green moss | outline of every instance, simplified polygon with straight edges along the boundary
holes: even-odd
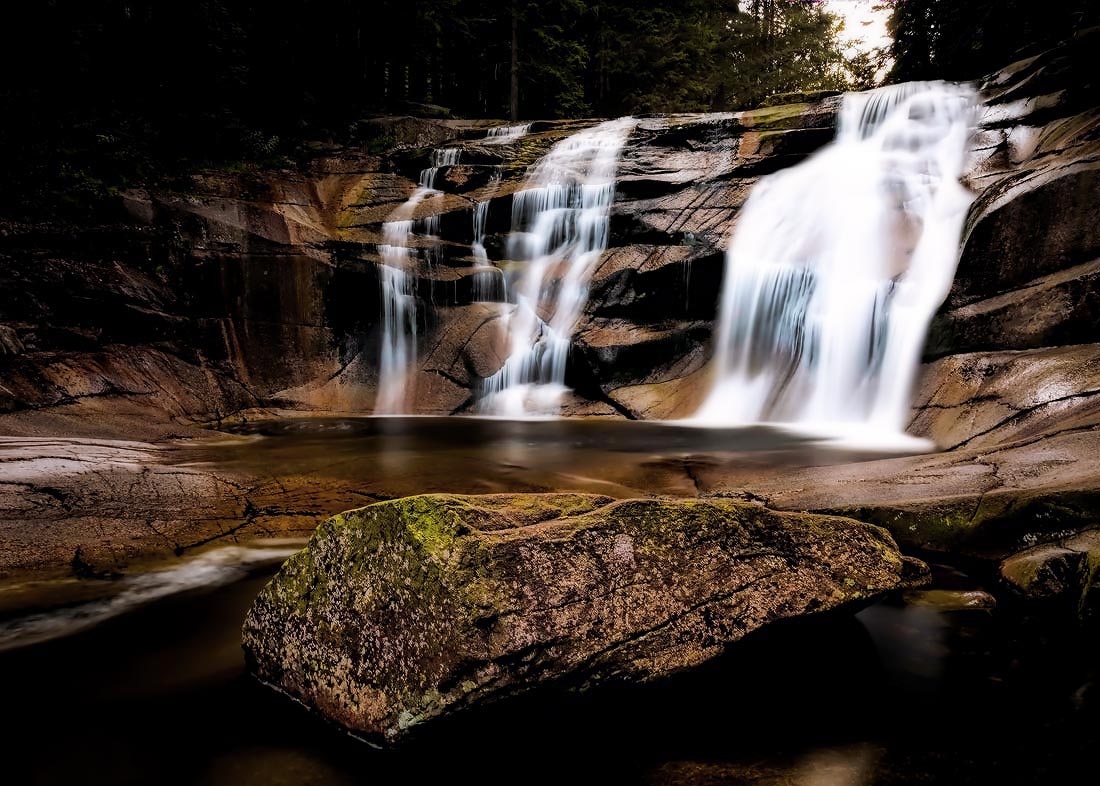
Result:
[[[801,120],[811,107],[810,103],[795,103],[763,108],[746,112],[741,115],[741,122],[750,128],[763,130],[767,129],[780,130],[787,130],[801,127]]]
[[[401,521],[410,537],[424,550],[435,555],[440,555],[450,552],[458,536],[469,531],[454,508],[463,506],[458,501],[451,497],[420,496],[403,499],[392,503],[395,513],[401,517]]]
[[[307,547],[291,557],[285,562],[277,576],[266,586],[265,593],[271,593],[279,604],[288,606],[299,614],[305,614],[318,595],[317,591],[325,579],[316,569],[312,554]]]
[[[391,134],[387,134],[369,140],[366,145],[367,152],[373,155],[382,155],[392,150],[397,145],[397,139],[395,135]]]
[[[975,505],[973,501],[910,509],[886,507],[849,507],[830,509],[828,514],[843,516],[878,525],[892,533],[900,542],[937,550],[951,549],[963,542],[971,533]]]

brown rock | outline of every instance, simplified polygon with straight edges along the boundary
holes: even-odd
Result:
[[[989,446],[1044,434],[1056,430],[1100,424],[1100,343],[1018,352],[976,353],[950,356],[930,365],[924,372],[910,429],[912,433],[928,437],[944,448]]]
[[[1083,622],[1094,623],[1100,618],[1100,529],[1087,529],[1053,543],[1033,548],[1005,559],[1000,566],[1001,577],[1014,592],[1030,601],[1059,601],[1069,606]]]
[[[1001,577],[1017,592],[1031,599],[1046,599],[1064,598],[1072,592],[1081,593],[1081,573],[1085,557],[1083,553],[1055,545],[1048,545],[1020,553],[1003,561],[1000,566]]]
[[[725,500],[681,502],[650,500],[613,501],[603,496],[563,495],[423,496],[376,504],[334,517],[319,528],[306,549],[291,559],[258,598],[245,621],[244,645],[250,670],[261,679],[350,730],[377,741],[394,742],[432,720],[547,683],[589,685],[608,680],[640,682],[700,664],[752,630],[775,621],[861,604],[906,584],[909,566],[885,531],[850,520],[773,512],[754,505]]]
[[[1100,259],[1042,277],[1014,290],[940,314],[933,325],[931,338],[926,351],[930,356],[977,351],[1019,350],[1093,342],[1097,337],[1096,327],[1100,322]]]
[[[5,325],[0,325],[0,355],[16,355],[22,353],[25,348],[14,329]]]

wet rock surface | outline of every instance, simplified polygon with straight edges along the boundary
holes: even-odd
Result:
[[[1019,553],[1003,561],[1000,566],[1000,575],[1013,593],[1027,600],[1055,604],[1088,624],[1095,622],[1100,609],[1100,529],[1088,529],[1060,540]]]
[[[336,516],[319,527],[308,547],[288,562],[251,608],[243,630],[246,659],[255,675],[343,726],[376,741],[396,742],[422,725],[472,707],[553,682],[581,688],[603,682],[644,682],[706,662],[751,631],[778,621],[859,605],[920,579],[927,568],[901,555],[886,531],[850,520],[802,514],[784,514],[736,501],[613,500],[595,495],[561,495],[423,496],[376,504]]]
[[[440,358],[464,353],[471,337],[454,328],[469,321],[462,310],[491,306],[502,317],[512,306],[475,303],[477,275],[503,277],[509,266],[504,240],[511,228],[512,194],[523,185],[526,171],[556,142],[596,121],[536,122],[527,135],[504,145],[487,141],[485,123],[389,118],[370,132],[387,139],[387,150],[376,154],[371,146],[320,150],[291,169],[199,173],[169,188],[133,189],[120,196],[118,223],[93,228],[5,223],[0,241],[0,359],[7,379],[0,393],[0,413],[81,405],[90,394],[121,405],[147,399],[146,415],[162,422],[214,419],[254,405],[347,411],[370,409],[377,380],[381,304],[379,268],[383,223],[396,217],[414,219],[411,268],[417,307],[419,364],[410,375],[430,378],[417,388],[413,410],[428,414],[450,413],[476,397],[482,379],[495,371],[483,350],[465,374],[440,368]],[[575,353],[569,374],[581,395],[569,412],[585,415],[615,387],[681,379],[693,370],[674,355],[705,355],[722,275],[722,249],[737,211],[760,174],[795,163],[829,141],[836,100],[737,113],[656,117],[643,120],[628,142],[621,161],[620,196],[612,208],[612,243],[594,282],[586,320],[616,320],[628,344],[620,349]],[[405,207],[435,146],[461,149],[460,164],[441,167],[436,180],[444,192]],[[631,327],[640,335],[675,332],[678,339],[662,351],[670,361],[654,371],[628,339]],[[471,251],[474,206],[487,201],[484,243],[495,271],[478,270]],[[155,363],[160,387],[135,382]],[[504,336],[483,336],[477,342],[498,345]]]
[[[183,466],[169,458],[173,448],[166,444],[99,438],[0,437],[0,583],[15,586],[27,579],[51,579],[69,575],[81,579],[115,579],[218,542],[240,542],[263,537],[306,537],[329,513],[319,505],[326,491],[317,484],[285,477],[282,481],[250,479],[201,467]],[[356,499],[348,494],[342,504]]]

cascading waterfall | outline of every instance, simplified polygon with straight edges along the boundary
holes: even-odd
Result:
[[[442,168],[455,166],[460,162],[461,148],[440,148],[432,151],[430,162],[430,166],[421,172],[418,191],[423,191],[425,196],[437,196],[443,193],[436,188],[436,182],[439,172]],[[440,217],[436,214],[425,217],[422,221],[424,234],[430,237],[438,237],[440,229]],[[410,201],[416,197],[415,192]]]
[[[514,195],[509,257],[526,265],[513,290],[517,305],[507,319],[511,351],[502,369],[485,381],[481,410],[487,413],[511,417],[557,414],[564,391],[565,365],[572,333],[587,299],[587,287],[595,265],[607,245],[610,208],[614,197],[616,171],[620,153],[636,121],[627,117],[588,128],[556,144],[530,172],[524,189]]]
[[[485,144],[507,144],[515,141],[529,133],[531,128],[531,124],[523,124],[521,125],[515,125],[497,126],[489,128],[486,135]]]
[[[432,150],[428,167],[421,171],[418,187],[405,203],[383,225],[383,242],[379,247],[382,263],[380,274],[382,310],[382,329],[378,389],[374,412],[378,414],[403,414],[410,411],[414,392],[407,382],[416,362],[417,317],[413,270],[418,262],[418,251],[410,245],[416,231],[431,239],[440,235],[440,217],[435,214],[417,220],[413,218],[420,202],[443,193],[437,188],[438,173],[444,168],[459,165],[462,153],[462,147],[445,147]],[[484,245],[485,225],[489,203],[485,201],[475,206],[472,252],[479,270],[474,279],[475,300],[492,301],[504,299],[503,273],[489,263]],[[513,143],[529,131],[531,125],[512,125],[489,128],[483,144],[501,145]],[[427,249],[427,261],[432,262],[431,249]]]
[[[975,98],[970,88],[942,83],[910,83],[844,97],[835,141],[806,162],[760,181],[744,207],[728,249],[720,324],[715,343],[716,384],[694,419],[707,425],[725,425],[763,421],[794,422],[849,433],[868,427],[869,433],[903,433],[916,372],[930,321],[950,290],[957,263],[959,243],[970,196],[959,181],[964,169]]]
[[[440,168],[457,165],[461,152],[461,148],[441,148],[432,151],[429,167],[421,171],[418,187],[406,202],[383,225],[383,243],[379,247],[382,263],[379,273],[382,308],[382,328],[378,387],[374,414],[403,414],[409,412],[414,392],[408,384],[408,377],[416,362],[417,318],[414,277],[410,271],[417,266],[417,250],[409,245],[418,223],[412,218],[420,202],[441,193],[434,187]],[[433,215],[420,220],[423,234],[431,238],[439,235],[439,217]]]
[[[407,269],[415,264],[415,250],[407,246],[412,233],[413,220],[387,221],[383,226],[385,243],[379,247],[383,262],[379,269],[382,309],[382,331],[378,388],[374,410],[375,414],[401,414],[408,411],[410,393],[406,377],[416,358],[416,302],[412,275]]]
[[[435,183],[440,168],[454,166],[459,163],[461,155],[461,148],[452,147],[432,150],[430,161],[430,166],[421,172],[419,184],[421,188],[430,191],[436,191]]]
[[[507,300],[507,290],[502,271],[490,263],[484,244],[489,200],[476,203],[473,213],[473,241],[471,247],[476,267],[473,283],[474,300],[481,302],[498,302]]]
[[[507,288],[503,272],[490,263],[484,244],[489,200],[485,200],[477,203],[473,212],[473,240],[471,248],[477,270],[474,277],[473,295],[476,302],[497,302],[507,300]],[[482,144],[489,145],[499,145],[512,144],[530,132],[531,124],[496,126],[488,129]],[[497,182],[500,177],[500,167],[498,167],[492,182]]]

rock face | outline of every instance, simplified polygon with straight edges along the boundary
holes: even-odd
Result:
[[[1090,358],[1097,355],[1097,274],[1100,257],[1100,215],[1096,207],[1100,187],[1100,95],[1094,80],[1077,76],[1091,73],[1100,31],[1090,29],[1065,46],[1015,64],[990,77],[982,86],[983,104],[973,148],[969,184],[977,193],[968,219],[955,286],[932,331],[928,347],[930,358],[952,357],[928,367],[919,394],[914,430],[948,447],[964,442],[991,444],[1029,437],[1056,426],[1050,417],[1039,429],[1035,420],[1045,412],[1077,427],[1097,421],[1096,379]],[[956,408],[963,398],[971,400],[968,413]],[[954,414],[961,422],[947,425]]]
[[[607,680],[645,681],[705,662],[751,631],[775,621],[861,604],[917,578],[924,566],[901,556],[886,531],[850,520],[802,514],[780,514],[755,505],[731,501],[612,500],[598,495],[422,496],[381,503],[336,516],[318,528],[308,547],[288,561],[251,608],[244,627],[244,645],[251,670],[260,678],[354,732],[378,741],[394,742],[427,721],[549,682],[581,687]]]

